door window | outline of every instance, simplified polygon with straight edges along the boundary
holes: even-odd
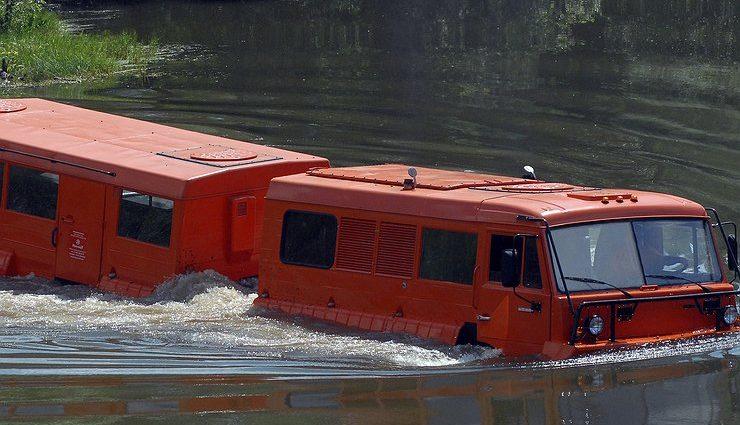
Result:
[[[419,274],[420,278],[439,281],[444,281],[465,284],[472,284],[476,260],[477,242],[477,234],[431,229],[423,229],[422,236],[422,255]]]
[[[542,289],[542,283],[538,250],[537,241],[537,237],[527,236],[524,241],[524,266],[523,285],[528,288]]]
[[[58,174],[11,164],[9,172],[9,179],[7,209],[21,213],[52,220],[56,218],[59,178]]]
[[[522,239],[519,239],[517,250],[524,250],[524,256],[516,256],[523,261],[523,276],[523,286],[530,288],[542,289],[542,284],[537,241],[537,237],[531,236],[526,236]],[[501,282],[502,276],[502,258],[504,251],[514,249],[514,236],[506,235],[494,235],[491,235],[491,245],[489,261],[489,281],[494,282]]]
[[[489,281],[496,282],[501,282],[502,276],[502,257],[505,250],[513,249],[514,245],[514,236],[496,235],[491,235],[491,246],[489,264],[490,264],[489,273]]]

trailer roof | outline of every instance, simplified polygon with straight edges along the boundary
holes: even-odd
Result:
[[[92,179],[139,191],[177,199],[240,191],[267,186],[271,177],[304,171],[315,166],[328,166],[328,161],[323,158],[186,130],[86,109],[41,99],[0,100],[0,159],[13,160],[53,171]]]
[[[597,220],[649,217],[707,217],[704,208],[697,203],[671,195],[627,189],[604,189],[485,174],[450,171],[417,167],[417,182],[414,190],[404,190],[403,181],[409,178],[408,166],[396,164],[314,170],[301,174],[276,178],[272,181],[267,197],[268,199],[371,211],[463,221],[479,221],[497,223],[516,222],[519,215],[546,219],[552,226]]]

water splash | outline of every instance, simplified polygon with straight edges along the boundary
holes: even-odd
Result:
[[[137,300],[97,292],[83,286],[63,286],[30,276],[0,281],[0,352],[36,356],[40,352],[46,353],[71,352],[87,358],[104,355],[113,364],[112,358],[132,355],[161,358],[177,356],[179,367],[205,358],[225,360],[224,367],[231,361],[281,361],[288,365],[318,365],[325,368],[352,365],[362,369],[422,368],[472,364],[499,356],[499,350],[477,347],[446,347],[404,336],[381,334],[370,335],[291,317],[272,317],[253,307],[255,282],[235,283],[212,270],[175,277],[161,285],[151,297]],[[84,360],[76,359],[75,364],[85,364]],[[54,358],[44,361],[57,364]],[[97,361],[88,363],[100,366]]]
[[[149,298],[135,299],[100,293],[81,285],[61,285],[31,276],[0,280],[0,374],[37,373],[40,366],[57,368],[55,374],[82,370],[88,373],[100,373],[100,368],[126,373],[143,368],[151,373],[177,373],[184,370],[189,372],[210,365],[221,373],[285,373],[286,369],[312,370],[323,374],[341,373],[410,373],[497,367],[560,368],[640,361],[658,358],[704,356],[708,353],[737,358],[740,336],[734,335],[646,345],[631,349],[596,353],[562,361],[518,363],[502,359],[498,349],[468,346],[449,347],[409,336],[357,331],[304,318],[269,313],[254,307],[256,281],[236,283],[213,271],[175,276],[164,283]]]

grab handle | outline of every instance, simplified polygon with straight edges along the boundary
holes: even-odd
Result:
[[[57,247],[57,238],[59,229],[55,227],[51,233],[51,244],[53,247]]]

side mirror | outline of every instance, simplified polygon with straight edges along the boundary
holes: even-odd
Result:
[[[730,270],[736,270],[738,260],[738,243],[736,235],[730,235],[727,237],[728,253],[728,266]]]
[[[521,284],[520,280],[521,262],[519,259],[518,250],[514,249],[507,249],[502,252],[501,267],[502,265],[502,277],[501,279],[503,287],[511,288],[515,288]]]

